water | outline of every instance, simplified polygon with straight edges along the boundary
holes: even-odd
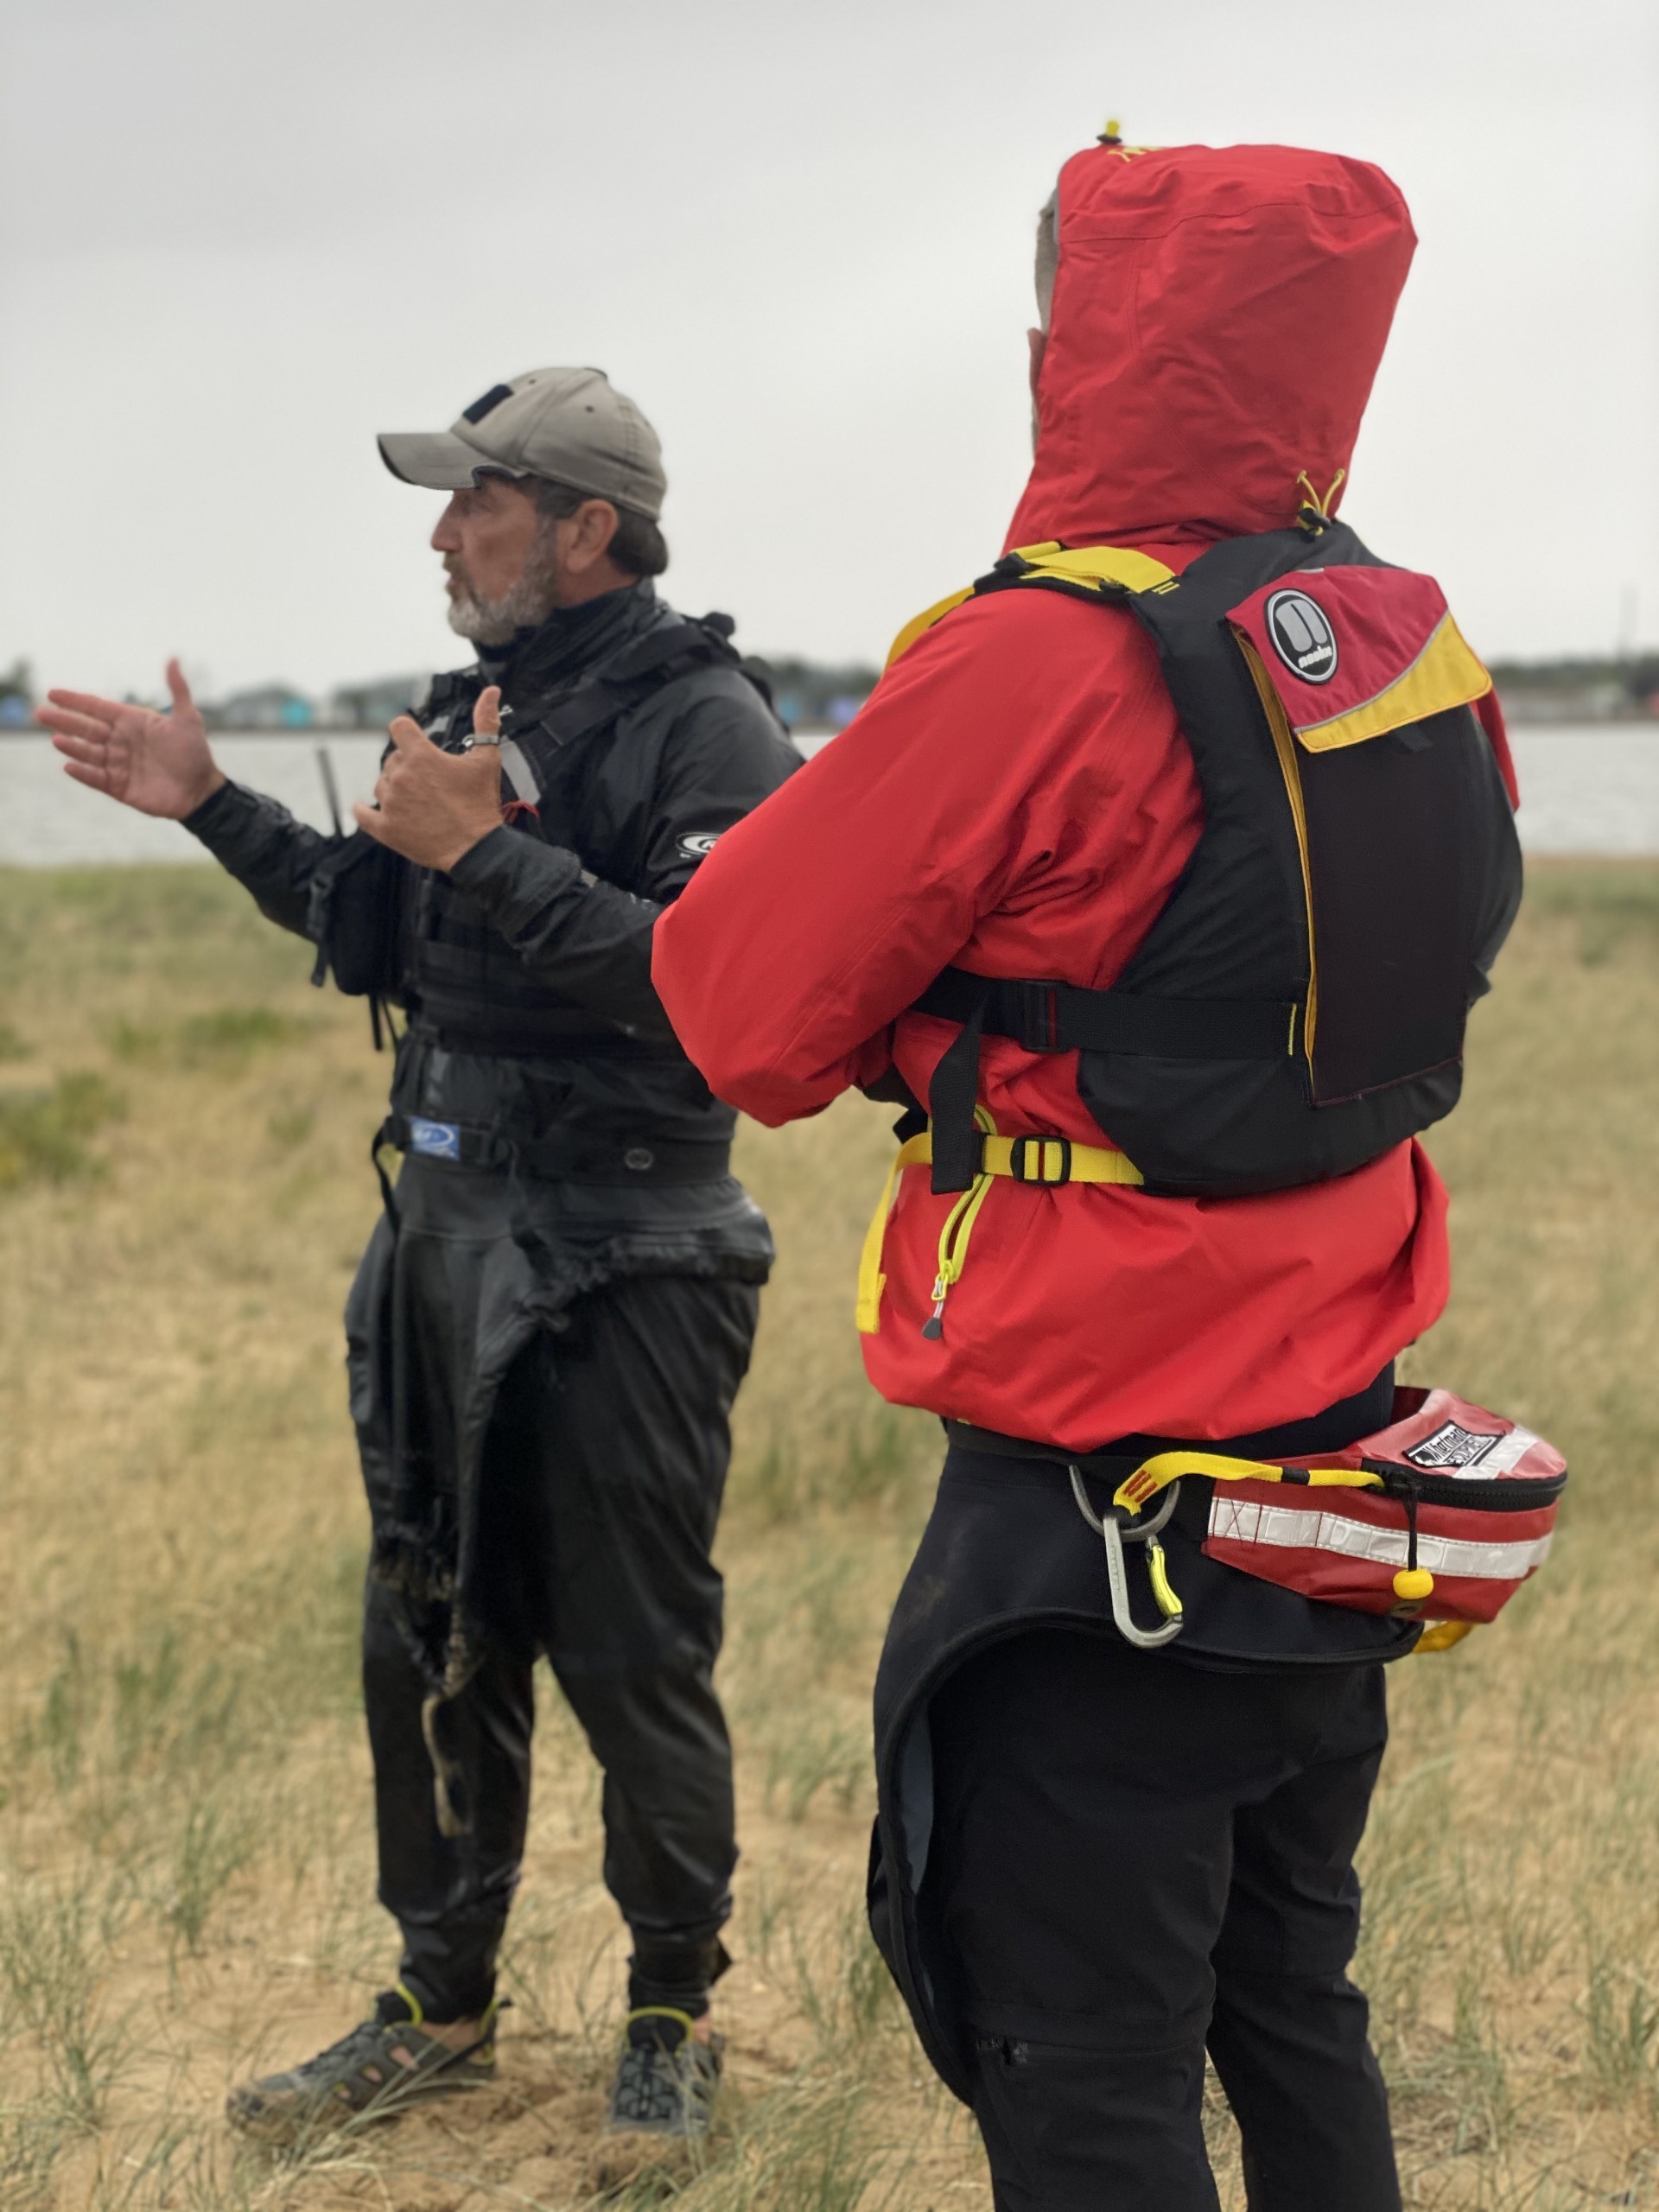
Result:
[[[1523,845],[1529,853],[1621,855],[1659,855],[1659,725],[1562,726],[1522,728],[1511,734],[1524,798],[1518,822]],[[39,866],[207,859],[202,849],[178,824],[142,817],[72,782],[44,736],[0,738],[0,862]],[[330,825],[316,755],[319,744],[330,754],[344,809],[372,792],[384,740],[376,734],[337,733],[310,736],[223,735],[214,739],[216,756],[232,778],[279,798],[298,817],[321,829]]]

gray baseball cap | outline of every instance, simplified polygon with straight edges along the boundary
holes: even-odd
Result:
[[[493,387],[465,410],[447,432],[381,434],[377,442],[388,469],[405,481],[435,489],[452,490],[473,486],[484,474],[552,480],[657,520],[667,487],[658,439],[643,414],[595,368],[536,368]]]

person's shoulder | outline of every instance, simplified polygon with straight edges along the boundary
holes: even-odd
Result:
[[[1153,650],[1126,603],[1120,599],[1098,597],[1036,584],[1022,584],[972,593],[921,632],[890,666],[895,669],[913,659],[919,664],[957,658],[979,659],[1025,652],[1070,660],[1135,659],[1142,650]]]
[[[907,715],[967,713],[978,721],[1018,709],[1025,717],[1041,720],[1049,710],[1062,715],[1068,708],[1104,712],[1128,702],[1154,699],[1162,689],[1156,650],[1127,606],[1116,600],[1094,599],[1033,584],[979,593],[957,604],[910,640],[886,668],[872,702]]]
[[[727,632],[664,608],[664,618],[687,630],[688,664],[676,671],[633,711],[642,720],[648,718],[662,722],[669,743],[743,741],[777,747],[791,765],[798,765],[798,756],[790,743],[760,683],[747,671],[735,651],[727,642]],[[699,654],[697,633],[709,639],[708,651]]]

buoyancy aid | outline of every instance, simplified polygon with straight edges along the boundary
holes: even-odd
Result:
[[[672,1047],[635,1039],[617,1024],[575,1004],[529,976],[517,953],[444,874],[415,868],[360,831],[319,872],[313,887],[309,932],[319,947],[313,981],[320,984],[332,970],[338,987],[349,994],[397,1001],[450,1050],[521,1058],[575,1052],[627,1058],[676,1058]],[[657,624],[544,701],[503,712],[504,816],[512,827],[555,842],[575,842],[566,822],[547,818],[557,763],[577,742],[593,741],[664,686],[699,668],[734,667],[768,696],[731,644],[732,618],[719,613]],[[416,714],[429,738],[447,750],[469,744],[471,710],[486,677],[477,667],[438,676]]]
[[[980,1038],[988,1032],[1041,1052],[1077,1052],[1078,1094],[1126,1165],[1116,1177],[1169,1196],[1237,1196],[1321,1181],[1360,1166],[1449,1113],[1460,1091],[1464,1023],[1517,911],[1522,872],[1511,805],[1490,732],[1501,729],[1489,674],[1465,642],[1433,580],[1385,563],[1310,500],[1297,527],[1221,542],[1179,575],[1132,549],[1024,547],[900,632],[894,658],[953,607],[977,594],[1027,587],[1065,592],[1132,615],[1151,635],[1200,780],[1205,822],[1197,848],[1162,911],[1110,991],[945,969],[913,1007],[963,1025],[936,1071],[930,1096],[933,1190],[967,1192],[987,1173],[1051,1183],[1072,1179],[1065,1147],[1043,1146],[1032,1158],[987,1165],[987,1131],[975,1121]]]

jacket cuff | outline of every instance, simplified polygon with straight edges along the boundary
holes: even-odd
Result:
[[[553,899],[579,883],[583,871],[577,855],[565,848],[547,845],[504,824],[490,831],[448,870],[451,882],[480,907],[487,918],[509,938],[530,925]]]
[[[263,811],[264,804],[259,794],[227,779],[200,806],[181,820],[183,827],[217,855],[220,846]]]

